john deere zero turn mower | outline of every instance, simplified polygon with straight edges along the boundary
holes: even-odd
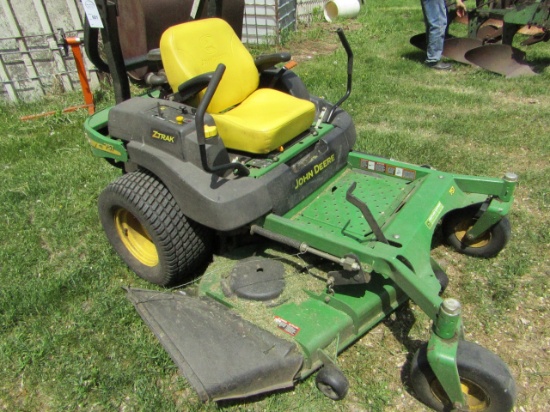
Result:
[[[85,128],[93,153],[124,171],[99,197],[99,215],[109,241],[128,266],[144,279],[159,285],[178,285],[202,269],[195,296],[185,289],[176,291],[126,290],[133,304],[203,400],[235,399],[290,387],[317,371],[316,386],[335,401],[345,397],[349,384],[337,365],[337,355],[410,298],[434,321],[430,338],[413,357],[410,382],[419,400],[436,410],[511,411],[516,395],[515,382],[506,365],[496,355],[464,339],[459,301],[439,297],[447,276],[429,255],[434,232],[441,225],[445,239],[460,253],[481,257],[493,257],[505,246],[511,233],[507,216],[517,178],[512,172],[500,178],[459,175],[353,151],[356,135],[351,117],[339,106],[351,93],[353,54],[342,30],[337,32],[348,55],[348,88],[337,105],[309,94],[300,79],[285,67],[276,67],[291,57],[283,53],[253,59],[229,24],[216,16],[173,25],[162,33],[159,50],[149,53],[148,66],[156,60],[160,69],[153,77],[156,88],[145,96],[129,97],[119,85],[116,105],[87,118]],[[314,276],[302,273],[288,277],[280,260],[257,256],[242,259],[226,270],[203,271],[222,240],[250,238],[265,238],[293,253],[315,255],[320,264],[332,268]],[[124,81],[124,60],[117,45],[114,3],[98,1],[109,68],[116,83]]]

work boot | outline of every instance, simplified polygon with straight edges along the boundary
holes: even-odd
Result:
[[[450,63],[439,61],[435,62],[426,62],[427,67],[431,68],[435,70],[442,70],[446,71],[451,70],[452,66]]]

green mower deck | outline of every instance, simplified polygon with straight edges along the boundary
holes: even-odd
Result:
[[[313,275],[286,268],[280,293],[266,299],[245,296],[247,290],[278,281],[276,276],[268,271],[266,256],[246,259],[254,267],[244,282],[232,289],[231,280],[246,270],[239,259],[233,266],[208,270],[199,282],[198,297],[134,290],[127,291],[130,299],[204,401],[238,398],[292,386],[295,381],[304,379],[324,365],[336,366],[336,356],[411,297],[435,322],[440,321],[443,300],[438,296],[442,286],[434,271],[441,270],[428,253],[437,224],[446,213],[457,208],[482,203],[492,196],[502,196],[489,202],[490,208],[498,207],[498,213],[506,214],[512,196],[513,184],[500,179],[479,178],[445,173],[436,170],[358,153],[350,153],[348,165],[314,193],[283,216],[269,214],[259,226],[253,226],[251,231],[296,248],[298,254],[307,251],[332,260],[331,267]],[[444,333],[433,332],[432,341],[446,357],[455,357],[461,324],[460,317],[455,315]],[[349,201],[350,194],[366,206],[374,218],[379,231],[373,229],[359,208]],[[347,266],[359,261],[360,270],[342,270],[336,256],[350,256]],[[453,363],[442,370],[448,383],[459,378]],[[485,187],[487,193],[471,193],[462,189]],[[269,259],[276,261],[282,257],[273,254]],[[244,297],[239,295],[241,287]]]

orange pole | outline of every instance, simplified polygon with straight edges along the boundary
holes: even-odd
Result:
[[[94,114],[95,110],[95,106],[92,93],[89,84],[80,45],[81,41],[79,37],[64,37],[63,39],[66,45],[70,45],[72,50],[82,90],[84,96],[85,104],[68,107],[62,110],[61,113],[68,113],[83,108],[87,108],[90,115]],[[59,112],[55,111],[50,111],[41,113],[19,117],[21,121],[29,120],[54,115]]]
[[[64,39],[71,47],[75,60],[75,62],[85,102],[88,107],[89,115],[94,114],[95,108],[93,97],[89,84],[82,54],[80,46],[81,42],[80,37],[68,37]]]

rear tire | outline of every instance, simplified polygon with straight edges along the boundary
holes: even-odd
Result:
[[[107,187],[99,197],[99,215],[108,240],[127,265],[139,276],[152,283],[164,286],[175,285],[193,274],[200,266],[205,264],[211,259],[213,235],[211,230],[191,220],[184,215],[169,190],[151,173],[142,170],[122,175]]]

